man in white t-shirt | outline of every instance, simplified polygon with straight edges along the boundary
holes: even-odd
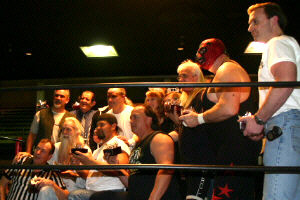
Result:
[[[129,161],[128,158],[130,154],[130,150],[128,146],[121,140],[117,138],[118,132],[117,119],[111,114],[106,113],[99,116],[99,119],[97,123],[97,128],[95,129],[95,133],[103,142],[100,148],[94,151],[92,155],[89,151],[89,153],[85,153],[77,152],[78,155],[74,154],[72,155],[74,163],[81,163],[85,165],[106,165],[108,164],[104,157],[104,152],[107,148],[111,150],[121,146],[121,150],[117,156],[120,160],[119,164],[128,164]],[[92,194],[98,191],[111,191],[116,192],[125,191],[125,186],[118,177],[123,175],[117,171],[86,170],[78,171],[78,172],[82,177],[86,178],[86,189],[75,190],[70,193],[69,198],[70,200],[74,200],[78,199],[83,200],[88,200]]]
[[[53,98],[53,107],[41,110],[36,113],[32,122],[26,145],[26,152],[31,153],[32,147],[36,146],[41,139],[46,138],[51,139],[54,143],[58,142],[59,138],[59,131],[63,123],[64,118],[74,116],[74,115],[65,110],[65,105],[69,102],[70,94],[70,90],[55,90]]]
[[[118,129],[119,138],[125,141],[132,147],[136,144],[135,143],[138,139],[138,137],[132,132],[130,124],[130,116],[133,109],[132,104],[132,102],[127,98],[126,94],[126,90],[123,88],[109,88],[107,92],[107,101],[109,110],[105,112],[107,113],[113,114],[116,118],[118,123],[119,131]],[[94,115],[93,117],[91,129],[90,146],[92,150],[96,149],[96,145],[92,137],[94,128],[96,127],[96,123],[98,120],[100,114],[104,113],[102,109],[101,110],[99,109]]]
[[[126,104],[126,90],[123,88],[109,88],[107,92],[107,98],[108,104],[111,109],[107,112],[113,114],[116,118],[118,123],[118,127],[120,127],[121,131],[120,130],[119,135],[121,135],[125,137],[129,140],[130,139],[132,139],[133,135],[130,124],[130,116],[133,109],[133,107],[129,105]]]
[[[264,166],[300,166],[300,89],[291,87],[259,87],[259,110],[252,116],[245,117],[240,120],[246,122],[246,128],[244,131],[244,135],[249,137],[254,140],[260,140],[263,136],[263,129],[267,136],[271,136],[266,143],[264,155]],[[300,81],[300,47],[296,40],[290,36],[284,35],[284,29],[287,24],[287,20],[282,10],[278,4],[270,2],[252,5],[248,8],[249,20],[249,26],[248,30],[252,35],[255,41],[266,43],[266,47],[262,55],[262,58],[258,73],[258,78],[259,82]],[[263,194],[263,199],[273,200],[278,199],[284,199],[289,200],[300,199],[300,174],[274,174],[265,174]]]

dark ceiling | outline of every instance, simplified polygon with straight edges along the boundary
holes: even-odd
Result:
[[[200,42],[206,38],[217,37],[223,40],[230,55],[244,66],[249,73],[256,73],[257,57],[242,54],[248,43],[252,40],[251,35],[247,32],[248,24],[247,9],[251,4],[262,1],[243,0],[150,0],[94,1],[90,0],[80,1],[29,1],[11,1],[2,5],[3,13],[1,26],[1,71],[0,76],[1,80],[89,77],[134,76],[166,75],[175,74],[178,64],[185,59],[193,58]],[[80,50],[78,46],[91,45],[97,43],[105,43],[114,45],[120,57],[110,58],[87,59]],[[296,0],[286,1],[279,1],[289,18],[289,24],[286,33],[295,37],[299,42],[299,21],[297,17],[299,8],[296,4]],[[25,52],[31,52],[33,56],[26,56]],[[184,51],[178,51],[177,47],[183,47]]]

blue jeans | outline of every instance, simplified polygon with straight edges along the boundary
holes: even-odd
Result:
[[[275,126],[279,126],[282,130],[282,135],[278,138],[272,141],[267,141],[264,154],[264,166],[300,166],[300,110],[293,109],[286,112],[280,114],[270,119],[267,123],[265,127],[265,131],[271,130]],[[266,173],[264,179],[263,200],[293,200],[300,199],[300,174],[270,174]]]
[[[88,190],[84,189],[77,189],[79,190],[75,190],[71,191],[68,197],[68,200],[89,200],[92,195],[93,194],[97,191]]]
[[[45,186],[41,188],[39,192],[38,199],[36,200],[58,200],[58,199],[55,192],[53,187],[51,186]]]

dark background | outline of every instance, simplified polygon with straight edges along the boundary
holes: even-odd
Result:
[[[242,0],[149,0],[145,1],[137,0],[105,1],[101,0],[95,1],[91,0],[85,1],[19,1],[1,2],[1,29],[0,62],[1,68],[0,79],[4,80],[68,78],[91,77],[138,76],[175,75],[177,66],[185,59],[193,58],[200,42],[205,39],[215,37],[223,40],[231,57],[241,63],[250,74],[256,73],[260,57],[242,54],[252,38],[248,30],[248,17],[246,10],[251,4],[264,1]],[[91,45],[97,43],[114,45],[120,57],[87,59],[78,46]],[[299,18],[297,13],[300,7],[296,5],[296,0],[277,1],[287,14],[289,21],[286,33],[295,37],[299,42]],[[33,56],[26,56],[25,52],[31,52]],[[177,47],[183,47],[184,51],[178,51]]]

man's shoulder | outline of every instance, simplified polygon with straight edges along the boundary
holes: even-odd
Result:
[[[90,116],[88,117],[93,117],[96,112],[98,112],[98,110],[90,110],[88,114]]]
[[[169,135],[162,132],[158,132],[154,134],[156,135],[153,136],[153,139],[157,139],[155,140],[160,139],[167,140],[171,139],[172,140],[170,136]]]
[[[154,145],[165,145],[174,144],[174,143],[171,137],[168,135],[164,133],[160,132],[156,133],[152,138],[151,142],[151,146]]]
[[[215,77],[213,81],[214,82],[236,82],[244,80],[249,80],[250,82],[250,78],[248,74],[242,67],[239,63],[232,61],[234,62],[226,62],[220,66],[216,73]]]
[[[282,35],[280,36],[274,37],[270,39],[267,43],[268,45],[274,43],[282,43],[293,42],[297,42],[295,38],[291,36],[286,35]]]
[[[33,160],[33,156],[31,155],[25,155],[17,164],[21,165],[25,165],[32,164]]]
[[[125,110],[130,111],[132,111],[133,110],[133,106],[127,105],[125,106]]]
[[[122,140],[120,139],[116,136],[115,136],[106,143],[108,144],[116,144],[121,145],[125,144],[126,146],[126,143]]]

